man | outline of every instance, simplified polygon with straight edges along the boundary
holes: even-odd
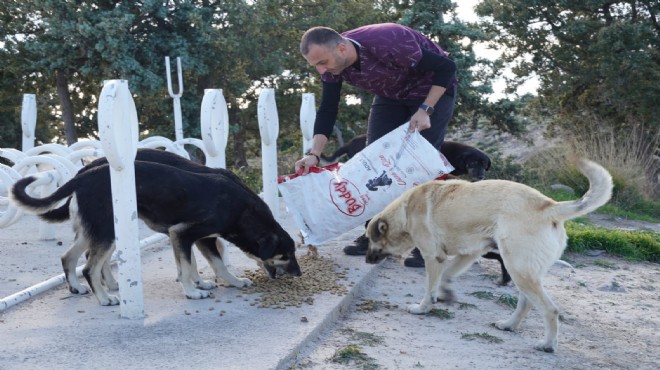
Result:
[[[315,122],[312,148],[304,157],[295,163],[295,171],[303,169],[303,174],[307,174],[311,166],[318,165],[321,154],[331,133],[337,116],[341,89],[343,81],[375,95],[369,113],[367,133],[367,145],[408,121],[412,130],[417,130],[433,145],[439,149],[444,139],[446,129],[453,112],[456,93],[456,65],[438,45],[420,33],[403,25],[391,23],[369,25],[341,33],[326,27],[314,27],[305,32],[301,40],[300,49],[303,56],[309,64],[315,67],[321,76],[322,94]],[[355,244],[344,248],[345,253],[351,255],[365,255],[368,248],[368,239],[363,235],[355,240]],[[416,248],[412,257],[405,260],[406,266],[424,266],[424,262]]]

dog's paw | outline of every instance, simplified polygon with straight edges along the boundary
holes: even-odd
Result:
[[[77,294],[82,295],[90,293],[90,290],[87,288],[81,285],[76,285],[78,286],[69,286],[69,291],[73,294]]]
[[[431,311],[431,307],[430,305],[422,304],[412,304],[408,306],[407,311],[412,314],[417,314],[417,315],[421,314],[425,314]]]
[[[102,306],[115,306],[120,304],[120,302],[119,297],[111,295],[106,298],[108,299],[103,299],[99,298],[99,301]]]
[[[534,347],[535,349],[541,351],[548,353],[554,353],[555,351],[555,345],[546,343],[545,341],[541,341],[536,345]]]
[[[202,299],[207,298],[210,296],[210,292],[206,290],[195,289],[191,292],[189,292],[185,294],[188,299]]]
[[[500,320],[493,324],[493,326],[501,330],[506,331],[514,331],[514,329],[508,322],[508,320]]]
[[[196,282],[195,283],[196,287],[202,290],[209,290],[213,289],[217,287],[217,285],[215,282],[208,280],[200,280]]]
[[[233,285],[236,287],[249,287],[253,285],[253,282],[248,278],[236,278],[236,281]]]
[[[439,295],[438,300],[448,305],[452,304],[456,301],[456,297],[454,291],[450,289],[442,289],[442,294]]]

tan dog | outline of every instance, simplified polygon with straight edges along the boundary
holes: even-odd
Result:
[[[486,180],[478,182],[469,182],[461,180],[437,181],[426,183],[408,190],[370,221],[366,234],[370,241],[366,259],[367,263],[376,263],[391,255],[406,255],[416,246],[425,260],[427,278],[425,295],[419,304],[409,305],[408,312],[415,314],[427,313],[438,298],[451,302],[454,296],[451,284],[453,279],[487,251],[498,247],[506,266],[519,292],[518,304],[512,317],[494,324],[501,330],[516,330],[533,305],[542,310],[545,326],[545,337],[535,348],[551,353],[556,349],[559,311],[542,286],[542,278],[554,262],[559,259],[565,249],[567,238],[564,221],[586,214],[605,204],[610,199],[613,186],[610,174],[602,166],[587,160],[579,160],[577,166],[590,182],[590,189],[582,198],[573,201],[557,202],[525,185],[505,180]],[[449,260],[447,256],[456,256]]]

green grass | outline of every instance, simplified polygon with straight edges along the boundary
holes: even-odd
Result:
[[[461,338],[462,339],[470,341],[480,339],[478,340],[483,340],[492,343],[502,343],[503,341],[502,339],[484,332],[480,333],[462,333]]]
[[[374,359],[367,355],[362,352],[360,347],[356,345],[349,345],[337,351],[330,359],[331,362],[347,365],[353,364],[364,370],[368,370],[380,368]]]
[[[477,292],[469,293],[479,299],[486,300],[492,300],[495,298],[493,293],[492,292],[484,291],[475,291]]]
[[[567,222],[566,226],[568,237],[568,245],[566,251],[578,253],[583,253],[588,250],[605,250],[610,254],[634,261],[648,261],[656,263],[660,263],[660,233],[649,231],[631,231],[615,229],[610,229],[581,224],[574,222]]]
[[[434,308],[427,314],[430,316],[436,317],[442,320],[446,320],[454,318],[455,314],[445,309],[440,309]]]
[[[514,308],[517,306],[518,301],[518,297],[507,294],[502,294],[497,300],[498,303]]]

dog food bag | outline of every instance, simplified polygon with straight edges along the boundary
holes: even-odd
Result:
[[[454,169],[444,156],[416,131],[412,133],[408,132],[409,122],[399,127],[368,146],[341,166],[334,166],[332,170],[321,168],[314,168],[305,176],[292,175],[280,177],[279,189],[285,202],[304,238],[305,243],[317,245],[332,239],[364,223],[378,213],[405,191],[416,185],[429,181],[450,173]]]

